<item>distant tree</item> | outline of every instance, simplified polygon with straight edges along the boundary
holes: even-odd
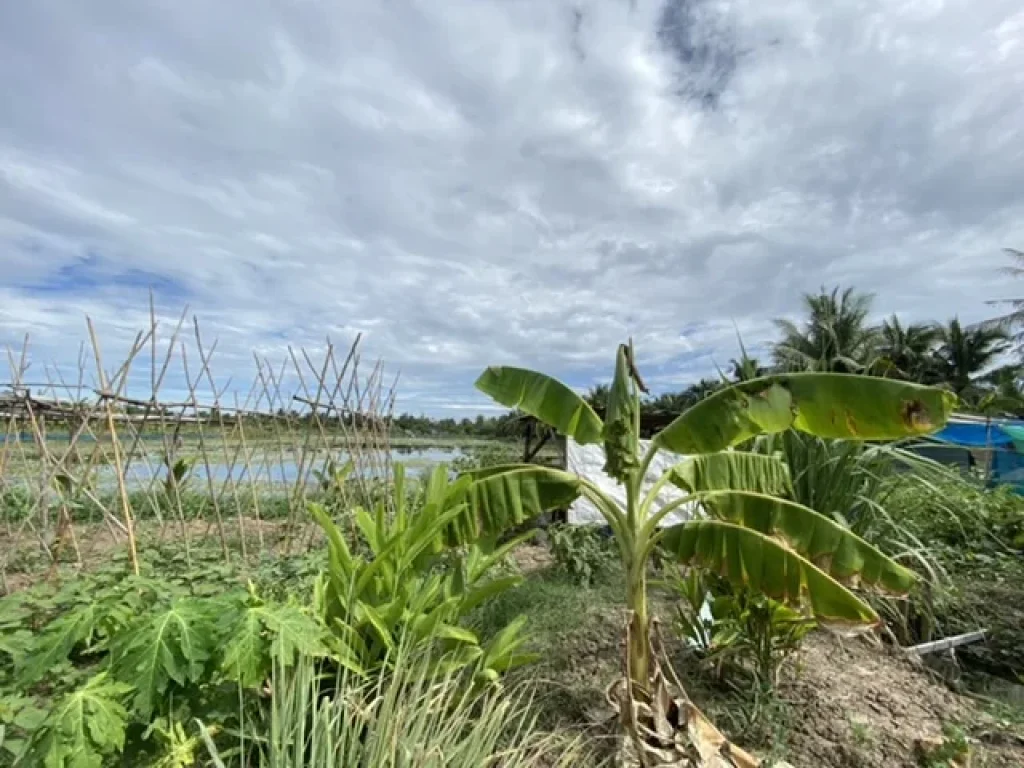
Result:
[[[933,351],[941,336],[941,329],[933,324],[902,324],[895,314],[883,322],[879,330],[878,337],[877,355],[873,364],[873,371],[884,376],[894,377],[921,382],[935,377]]]
[[[1018,354],[1024,352],[1024,298],[1003,300],[993,300],[986,303],[993,305],[1002,305],[1010,308],[1009,312],[984,323],[984,327],[995,327],[1006,331],[1015,344]],[[1010,257],[1012,263],[1003,269],[1004,273],[1010,276],[1019,278],[1024,276],[1024,251],[1011,248],[1004,248],[1005,253]]]
[[[590,388],[583,398],[591,407],[603,411],[606,405],[609,393],[609,386],[606,384],[599,384]]]
[[[947,325],[941,327],[939,336],[941,343],[935,353],[938,375],[960,396],[970,395],[969,391],[974,385],[974,378],[991,366],[1000,355],[1009,348],[1009,336],[1003,328],[983,325],[964,328],[958,318],[954,317]]]
[[[777,319],[775,323],[783,338],[774,345],[773,352],[776,363],[785,370],[809,370],[843,372],[849,373],[862,371],[868,365],[873,354],[877,331],[867,324],[873,298],[873,294],[859,293],[850,287],[841,292],[838,287],[829,292],[822,288],[818,294],[805,294],[803,298],[808,317],[801,325],[786,319]]]

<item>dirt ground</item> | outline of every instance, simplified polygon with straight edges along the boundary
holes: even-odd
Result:
[[[675,666],[696,703],[737,743],[765,759],[766,768],[781,758],[796,768],[953,768],[964,763],[928,762],[920,757],[919,747],[933,749],[944,742],[944,726],[958,728],[966,734],[971,750],[970,768],[1024,768],[1024,723],[1001,722],[987,712],[977,700],[956,693],[923,665],[870,638],[843,639],[821,630],[808,637],[801,651],[787,662],[777,696],[784,704],[777,718],[769,714],[768,736],[763,728],[745,732],[737,716],[736,694],[727,692],[698,672],[695,661],[671,637],[666,626],[663,630]],[[617,589],[605,594],[588,590],[562,595],[561,630],[553,629],[544,638],[545,655],[538,666],[523,671],[540,684],[541,721],[545,727],[583,729],[593,738],[613,740],[617,731],[603,692],[622,670],[624,610],[607,604]],[[540,553],[521,562],[524,570],[544,564]],[[552,617],[531,616],[531,626],[558,620],[558,614]],[[532,595],[537,600],[552,600],[541,590]],[[657,610],[665,619],[671,615],[664,605]]]
[[[873,646],[864,640],[841,640],[824,632],[812,635],[790,671],[792,675],[780,693],[793,707],[792,727],[788,735],[786,759],[795,766],[849,768],[888,766],[921,766],[917,744],[942,742],[944,726],[958,726],[971,736],[971,767],[1024,767],[1024,738],[1011,733],[981,711],[975,701],[954,693],[923,667],[882,646]]]

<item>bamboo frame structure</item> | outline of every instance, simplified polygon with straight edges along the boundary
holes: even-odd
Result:
[[[32,360],[30,339],[7,351],[8,376],[0,391],[0,588],[4,593],[65,567],[82,569],[124,551],[133,570],[139,572],[140,550],[154,546],[179,547],[188,559],[197,546],[216,546],[224,559],[245,562],[264,553],[294,551],[315,541],[315,527],[309,523],[306,504],[324,490],[328,467],[350,461],[352,468],[342,490],[354,501],[370,499],[391,472],[390,428],[397,380],[386,381],[383,363],[362,364],[359,336],[347,347],[337,348],[329,339],[315,351],[288,347],[285,358],[275,363],[256,352],[252,381],[240,388],[215,377],[216,342],[207,343],[195,317],[186,335],[187,308],[175,323],[158,319],[151,298],[149,327],[141,330],[116,368],[107,367],[98,332],[87,319],[88,341],[82,345],[74,372]],[[161,394],[174,388],[179,396],[165,399]]]

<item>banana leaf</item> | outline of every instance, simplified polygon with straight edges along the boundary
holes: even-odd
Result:
[[[653,438],[660,448],[684,454],[712,453],[735,445],[759,434],[779,432],[792,427],[821,437],[866,440],[892,440],[934,432],[944,425],[957,401],[953,394],[943,390],[895,380],[833,373],[798,373],[771,376],[740,383],[714,394],[687,410]]]
[[[762,494],[733,491],[719,491],[702,497],[710,502],[706,507],[718,520],[756,531],[775,540],[781,545],[808,561],[848,587],[866,587],[878,592],[891,595],[905,595],[917,580],[914,574],[832,519],[798,503]]]
[[[511,408],[517,408],[554,428],[561,434],[572,438],[579,444],[599,443],[602,438],[603,423],[591,407],[577,394],[563,383],[544,374],[514,367],[499,366],[487,368],[476,381],[475,386],[501,404]]]
[[[732,490],[743,490],[776,495],[786,493],[791,489],[787,464],[778,456],[739,451],[724,451],[716,453],[693,456],[669,468],[668,473],[671,482],[683,490],[691,493],[703,491]]]
[[[467,503],[456,517],[448,523],[445,529],[445,541],[452,546],[473,542],[484,536],[491,535],[515,527],[551,510],[567,506],[579,496],[581,482],[577,476],[561,470],[533,465],[511,465],[504,468],[493,468],[468,474],[473,480],[467,491]]]
[[[747,586],[785,604],[807,609],[820,622],[835,626],[877,625],[880,620],[875,611],[835,578],[780,542],[758,531],[718,520],[703,520],[688,522],[665,529],[660,536],[660,542],[680,564],[695,565],[718,573],[737,586]]]

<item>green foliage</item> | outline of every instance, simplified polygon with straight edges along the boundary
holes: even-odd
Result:
[[[88,680],[83,686],[68,694],[58,702],[33,733],[22,756],[29,760],[38,760],[48,768],[99,768],[103,765],[105,757],[119,753],[124,747],[128,713],[122,701],[131,691],[130,685],[108,679],[107,673],[100,672]]]
[[[906,559],[924,575],[922,589],[912,593],[909,601],[875,601],[902,644],[910,644],[983,628],[989,630],[987,640],[958,650],[958,656],[974,668],[1009,677],[1024,673],[1024,615],[1016,588],[1024,579],[1024,568],[1019,537],[1024,515],[1024,499],[1007,486],[988,488],[970,479],[951,477],[924,487],[902,474],[891,479],[888,501],[892,517],[911,533],[929,555],[925,561]]]
[[[816,294],[804,294],[804,303],[808,314],[802,326],[784,318],[774,321],[783,338],[774,346],[773,352],[776,362],[786,370],[807,370],[849,373],[862,371],[870,361],[878,334],[867,322],[874,295],[856,292],[852,287],[842,291],[837,287],[828,292],[823,288]]]
[[[513,622],[483,646],[474,632],[462,625],[462,619],[480,603],[518,585],[521,579],[516,575],[493,576],[509,551],[530,536],[532,532],[497,547],[493,539],[479,538],[465,548],[450,550],[446,532],[465,510],[470,481],[449,482],[446,467],[437,467],[415,493],[406,496],[403,470],[398,466],[395,477],[395,510],[389,511],[381,501],[372,512],[358,507],[353,514],[369,557],[355,553],[326,511],[315,504],[310,510],[328,536],[329,562],[325,585],[324,618],[333,633],[340,660],[356,673],[375,671],[389,665],[401,636],[430,646],[440,640],[452,664],[473,667],[481,679],[494,680],[506,669],[529,661],[532,657],[518,653],[523,641],[521,622]]]
[[[468,472],[511,463],[521,457],[522,451],[521,446],[509,443],[490,443],[483,446],[469,446],[463,450],[462,455],[458,456],[452,461],[451,468],[458,473]]]
[[[935,482],[922,486],[902,478],[894,478],[888,487],[890,508],[899,513],[901,522],[919,539],[928,541],[930,546],[942,548],[937,552],[943,560],[956,565],[959,552],[998,553],[1024,550],[1024,499],[1009,486],[987,488],[979,483],[956,476],[948,476]]]
[[[651,557],[659,545],[676,559],[725,575],[734,587],[751,589],[792,606],[809,607],[816,619],[867,626],[879,622],[876,612],[847,588],[849,583],[904,593],[914,581],[913,574],[839,524],[805,506],[760,491],[776,491],[785,473],[769,458],[729,454],[711,457],[755,437],[793,428],[828,438],[895,439],[938,430],[948,417],[955,400],[949,393],[902,382],[831,374],[792,374],[745,381],[714,393],[681,414],[653,438],[642,458],[638,455],[640,381],[626,346],[619,346],[605,422],[573,390],[543,374],[514,368],[487,368],[476,386],[502,404],[519,408],[582,444],[605,438],[607,471],[625,489],[625,504],[621,504],[590,482],[567,473],[518,464],[466,475],[470,505],[456,532],[465,538],[483,531],[491,534],[584,496],[596,507],[615,535],[622,559],[629,612],[626,697],[656,698],[668,694],[653,673],[646,579]],[[620,701],[634,748],[645,752],[650,745],[647,733],[667,723],[637,720],[636,701]],[[659,449],[695,456],[665,472],[647,492],[642,489],[647,471]],[[685,503],[700,502],[708,517],[658,529],[659,522]],[[653,512],[660,490],[668,483],[680,483],[689,493]],[[756,606],[738,606],[745,632],[760,615]],[[722,738],[690,745],[703,754],[722,750]],[[696,743],[705,738],[693,721],[680,725]],[[781,624],[788,615],[766,608],[764,622]],[[773,645],[752,639],[762,658],[772,658]],[[748,486],[720,488],[727,482]]]
[[[568,525],[551,525],[547,530],[548,544],[557,570],[561,572],[573,582],[584,586],[588,586],[608,575],[613,569],[619,557],[614,540],[602,532],[598,526]]]
[[[274,666],[269,717],[251,726],[257,751],[251,763],[272,768],[477,768],[482,765],[521,768],[540,766],[596,765],[579,738],[540,732],[535,723],[530,692],[494,687],[479,690],[466,686],[463,678],[445,658],[427,655],[418,639],[398,637],[389,675],[370,680],[343,672],[329,684],[336,694],[323,697],[324,681],[319,669],[307,659],[290,668]],[[236,768],[244,765],[240,757],[222,750],[209,738],[208,751],[215,765]]]
[[[137,757],[153,753],[156,739],[169,749],[183,749],[176,723],[197,715],[223,720],[237,719],[237,688],[259,688],[270,676],[272,656],[286,666],[301,655],[313,658],[329,654],[328,633],[318,619],[293,602],[280,603],[261,598],[254,588],[244,591],[236,574],[206,567],[196,579],[173,576],[173,561],[167,578],[135,577],[121,565],[74,579],[59,588],[41,586],[0,599],[0,622],[4,627],[4,656],[0,658],[0,682],[5,690],[24,692],[0,698],[0,723],[5,726],[4,749],[23,752],[22,765],[99,765],[104,756],[122,750]],[[138,729],[161,717],[167,727]],[[198,583],[205,571],[208,582]]]
[[[959,768],[969,764],[970,744],[966,731],[954,724],[944,724],[942,731],[942,741],[932,749],[918,749],[918,765],[922,768]]]
[[[133,709],[143,718],[148,720],[161,702],[165,701],[173,692],[172,683],[181,688],[197,684],[209,674],[209,666],[214,649],[222,638],[219,631],[223,608],[233,608],[225,601],[185,598],[175,601],[164,609],[146,613],[130,625],[127,631],[118,634],[111,644],[111,673],[119,679],[132,682],[134,690]]]
[[[716,663],[729,663],[751,675],[753,686],[761,690],[771,690],[777,683],[779,670],[784,660],[799,648],[803,638],[814,628],[814,622],[789,606],[747,589],[724,591],[714,597],[711,603],[712,625],[712,647]]]

